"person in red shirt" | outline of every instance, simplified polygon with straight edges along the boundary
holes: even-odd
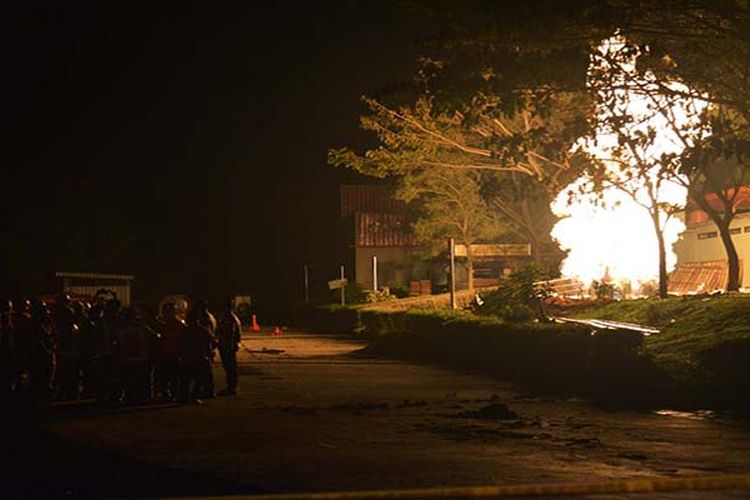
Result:
[[[156,355],[156,390],[164,400],[170,400],[176,397],[179,383],[179,349],[181,338],[186,327],[185,322],[178,317],[176,308],[173,303],[165,303],[162,307],[159,329],[160,337]]]
[[[157,334],[140,320],[135,309],[131,307],[123,311],[123,323],[117,331],[118,360],[122,371],[125,392],[124,396],[127,402],[141,402],[151,399],[151,384],[150,361],[149,357],[153,345],[157,338]]]

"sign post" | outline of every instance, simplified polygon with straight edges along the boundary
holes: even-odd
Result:
[[[531,244],[508,243],[504,244],[500,244],[471,244],[471,250],[473,257],[522,256],[531,256]],[[467,245],[463,244],[455,245],[455,257],[466,257],[468,253]]]
[[[345,304],[345,291],[346,281],[344,273],[344,265],[340,265],[340,274],[341,286],[340,290],[341,304],[343,307]]]
[[[378,289],[378,267],[377,256],[373,256],[372,258],[372,262],[373,284],[373,291],[377,291]]]
[[[449,238],[450,264],[450,280],[449,284],[450,290],[450,303],[451,309],[456,309],[456,294],[455,296],[456,289],[455,266],[455,242],[454,238]]]
[[[304,264],[304,293],[305,303],[309,303],[309,266],[306,264]]]

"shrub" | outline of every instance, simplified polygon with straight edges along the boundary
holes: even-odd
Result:
[[[542,307],[542,301],[550,295],[549,287],[534,285],[543,278],[534,265],[519,270],[503,281],[497,290],[484,295],[481,305],[477,305],[474,309],[479,315],[492,316],[508,321],[517,322],[529,321],[535,319],[545,319]]]
[[[317,331],[344,334],[349,334],[358,330],[359,324],[359,314],[356,309],[348,306],[332,305],[326,306],[319,306],[314,309],[311,315],[312,323],[313,328]]]
[[[392,294],[389,287],[384,287],[379,290],[367,290],[365,293],[365,303],[373,303],[394,300],[398,297]]]
[[[605,281],[600,281],[594,280],[592,284],[595,297],[598,300],[610,301],[614,299],[618,293],[614,285]]]
[[[390,283],[388,286],[392,295],[393,295],[397,298],[405,298],[410,296],[410,291],[408,286],[403,284],[395,283]]]

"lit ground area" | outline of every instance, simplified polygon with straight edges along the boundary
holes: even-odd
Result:
[[[51,472],[38,478],[52,493],[150,495],[317,491],[567,481],[750,472],[750,428],[745,424],[709,415],[642,412],[606,412],[579,401],[544,400],[517,393],[507,384],[488,378],[451,372],[434,367],[366,357],[357,351],[364,346],[358,342],[286,331],[281,337],[254,334],[243,339],[248,349],[241,354],[241,393],[235,397],[214,399],[201,406],[154,405],[100,409],[84,404],[53,406],[44,427],[52,434],[52,450],[41,450],[49,441],[39,443],[42,464],[55,463]],[[216,365],[217,387],[222,388],[223,375]],[[727,492],[704,497],[727,498]]]

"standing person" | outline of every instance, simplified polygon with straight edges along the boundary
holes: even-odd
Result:
[[[74,321],[78,328],[80,342],[79,345],[79,359],[78,372],[80,376],[82,391],[82,397],[87,398],[93,398],[96,394],[96,381],[94,364],[96,355],[99,347],[94,326],[90,305],[85,302],[77,301],[72,304],[74,312]]]
[[[33,338],[31,315],[30,310],[31,306],[30,301],[23,299],[16,302],[13,315],[13,378],[12,387],[16,390],[21,390],[24,386],[24,380],[28,380],[29,360],[29,355],[32,348]]]
[[[161,325],[161,335],[157,348],[155,373],[156,383],[156,389],[164,400],[170,400],[176,397],[180,378],[179,369],[179,353],[181,339],[186,327],[185,322],[178,317],[175,305],[171,302],[163,304],[161,314],[162,318]]]
[[[49,398],[53,390],[52,384],[55,368],[55,353],[52,327],[49,312],[45,303],[36,300],[31,309],[31,324],[33,343],[29,355],[29,379],[31,392],[36,398],[43,399]]]
[[[193,312],[196,314],[197,322],[209,330],[213,338],[216,332],[217,323],[216,319],[210,311],[208,301],[201,300],[197,302]],[[215,389],[215,384],[212,370],[212,366],[215,356],[214,350],[212,347],[209,358],[209,362],[205,367],[205,372],[202,377],[202,385],[199,392],[203,398],[214,398],[216,394]]]
[[[217,325],[217,334],[218,348],[223,366],[226,376],[226,383],[227,387],[219,394],[226,395],[233,395],[237,393],[238,378],[237,363],[237,353],[239,349],[241,338],[241,324],[239,319],[232,311],[231,302],[227,302],[222,305]]]
[[[188,316],[187,328],[183,331],[179,344],[179,352],[181,377],[179,401],[185,403],[192,402],[202,405],[200,389],[206,386],[206,375],[211,369],[211,359],[215,345],[215,338],[209,329],[200,322],[200,310],[192,310]]]
[[[122,385],[118,355],[118,340],[116,334],[121,325],[121,319],[120,315],[121,303],[116,299],[110,299],[105,302],[102,312],[94,317],[94,334],[97,347],[94,357],[94,368],[96,373],[97,391],[97,399],[104,402],[114,402],[120,399],[122,391]]]
[[[13,315],[13,305],[11,301],[3,299],[0,302],[0,393],[10,391],[13,378],[13,365],[14,337],[12,317]]]
[[[74,312],[70,305],[70,296],[65,293],[59,293],[56,299],[52,314],[52,319],[57,348],[57,366],[56,375],[57,397],[62,400],[69,400],[78,398],[78,387],[79,383],[78,370],[79,361],[78,356],[78,330],[74,320]]]
[[[142,402],[151,399],[151,388],[150,353],[158,335],[137,317],[137,310],[133,307],[128,307],[123,312],[123,322],[117,331],[118,359],[124,383],[124,397],[127,402]]]
[[[211,313],[209,308],[209,304],[207,300],[199,300],[196,304],[195,309],[198,314],[198,322],[204,326],[209,329],[212,334],[215,334],[217,326],[217,321],[213,314]]]

